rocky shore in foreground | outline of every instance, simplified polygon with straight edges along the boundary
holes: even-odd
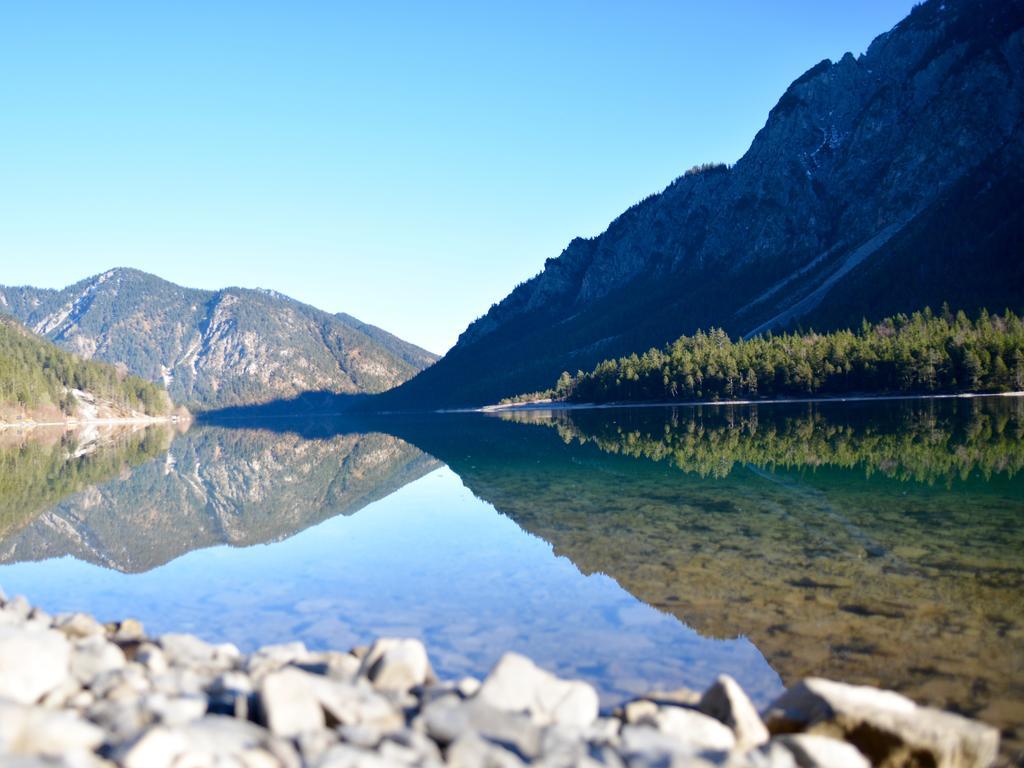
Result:
[[[669,766],[726,766],[734,768],[982,767],[996,763],[1000,736],[994,728],[944,711],[921,707],[897,693],[810,678],[792,687],[760,714],[734,679],[723,676],[703,694],[686,690],[656,693],[626,703],[611,713],[600,713],[597,692],[585,682],[558,679],[519,654],[506,653],[484,679],[437,680],[423,644],[412,639],[382,639],[351,652],[309,651],[300,642],[266,647],[246,656],[231,644],[212,645],[190,635],[170,634],[151,639],[134,619],[107,625],[84,613],[51,616],[20,598],[0,598],[0,765],[24,768],[42,766],[152,768],[375,768],[381,766]]]

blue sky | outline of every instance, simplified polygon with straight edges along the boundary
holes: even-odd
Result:
[[[860,51],[910,11],[910,0],[655,2],[330,2],[41,2],[3,4],[0,17],[0,283],[60,287],[113,266],[133,266],[186,285],[210,288],[232,285],[273,288],[330,311],[345,311],[441,353],[467,325],[575,237],[598,234],[616,214],[697,163],[738,159],[789,82],[822,59]]]

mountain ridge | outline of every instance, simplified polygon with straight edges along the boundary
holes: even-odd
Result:
[[[1016,255],[1024,238],[1024,1],[927,0],[891,30],[877,37],[862,55],[819,62],[790,84],[743,156],[732,166],[701,167],[679,177],[662,191],[630,207],[595,238],[575,238],[560,255],[467,327],[449,354],[427,372],[381,399],[389,407],[477,405],[545,386],[562,371],[590,367],[600,359],[642,350],[713,325],[740,336],[802,324],[828,329],[948,302],[956,309],[1021,309],[1024,269]]]
[[[401,383],[437,359],[435,355],[350,316],[332,314],[271,290],[227,287],[216,290],[187,288],[133,268],[114,268],[61,289],[0,286],[0,308],[61,347],[84,357],[125,364],[133,373],[150,380],[161,380],[176,401],[200,408],[256,403],[314,389],[349,394],[379,392]]]

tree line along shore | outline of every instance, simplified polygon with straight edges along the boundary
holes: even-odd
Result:
[[[865,320],[859,328],[828,332],[800,331],[733,339],[723,330],[714,328],[679,338],[663,347],[600,362],[591,371],[563,372],[552,388],[501,400],[503,405],[549,399],[571,403],[711,401],[866,394],[918,394],[1003,392],[1024,390],[1024,320],[1010,309],[999,315],[982,310],[974,319],[945,307],[937,313],[928,308],[910,315],[900,314],[872,324]]]

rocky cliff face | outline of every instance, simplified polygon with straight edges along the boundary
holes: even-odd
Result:
[[[407,402],[474,403],[551,385],[561,370],[590,366],[605,357],[646,349],[702,327],[720,326],[737,335],[800,324],[831,328],[948,301],[958,309],[1019,307],[1024,291],[1024,268],[1019,257],[1024,230],[1024,146],[1021,132],[1024,96],[1024,2],[1016,0],[928,0],[888,33],[879,36],[862,56],[818,63],[789,86],[745,155],[734,165],[695,169],[621,215],[598,238],[573,240],[561,255],[467,328],[446,360],[400,392]]]
[[[126,365],[134,374],[165,383],[174,401],[201,407],[222,406],[260,402],[315,389],[349,394],[384,391],[405,381],[437,359],[433,354],[346,315],[332,315],[271,291],[228,288],[217,291],[187,289],[135,270],[115,269],[60,290],[0,286],[0,308],[59,345],[82,356]]]

